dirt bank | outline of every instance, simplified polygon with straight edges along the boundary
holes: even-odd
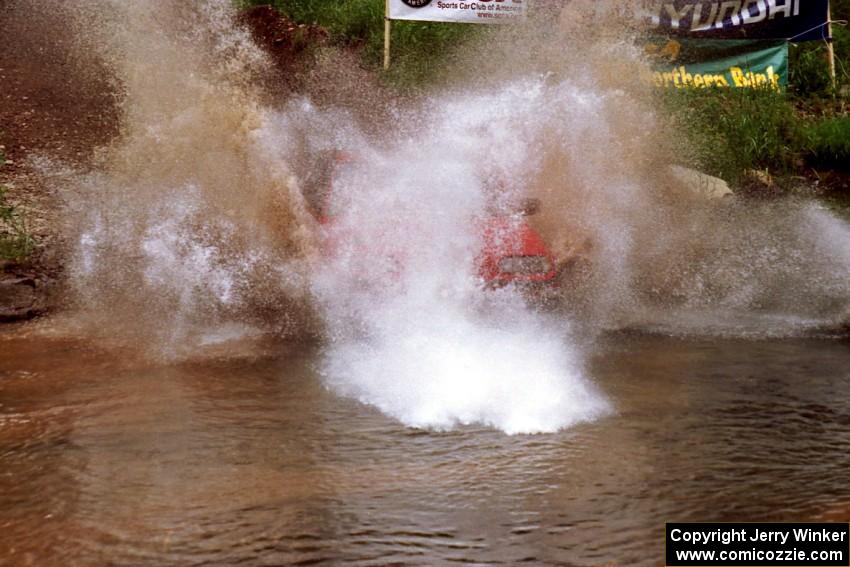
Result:
[[[0,149],[8,159],[0,169],[0,183],[8,188],[7,201],[23,215],[36,245],[34,252],[22,263],[3,262],[0,277],[0,320],[28,317],[45,310],[51,304],[46,294],[62,273],[60,232],[57,228],[61,196],[51,192],[38,170],[38,161],[48,159],[83,167],[91,161],[96,148],[107,143],[119,132],[120,94],[108,71],[98,59],[75,48],[67,16],[62,9],[5,1],[0,3],[0,27],[4,32],[4,41],[0,51],[0,81],[2,85],[0,111]]]
[[[22,262],[0,261],[0,321],[27,318],[46,311],[57,304],[64,266],[64,246],[60,230],[62,198],[44,179],[38,166],[46,160],[84,170],[93,167],[99,150],[121,135],[122,86],[98,53],[78,40],[74,30],[74,15],[61,6],[0,0],[0,25],[4,38],[0,51],[0,149],[7,159],[0,169],[0,183],[8,189],[6,201],[22,214],[35,243],[34,252]],[[281,100],[311,82],[305,70],[315,47],[323,44],[327,35],[320,27],[294,24],[267,6],[258,6],[240,13],[239,22],[250,29],[258,43],[266,49],[275,67],[261,86],[270,100]]]

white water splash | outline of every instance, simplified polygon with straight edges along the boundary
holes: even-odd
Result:
[[[661,174],[680,155],[658,148],[673,134],[621,70],[640,63],[637,56],[618,54],[606,63],[604,52],[559,43],[552,63],[564,77],[508,79],[478,89],[436,92],[413,101],[410,111],[385,112],[396,120],[377,141],[349,113],[294,99],[274,110],[266,107],[252,85],[269,70],[267,59],[235,20],[230,0],[161,4],[104,1],[77,3],[80,20],[125,89],[122,135],[106,149],[98,171],[77,176],[77,191],[62,190],[70,202],[68,242],[76,243],[70,276],[80,306],[101,316],[97,326],[142,329],[139,341],[196,348],[193,339],[232,321],[262,324],[264,330],[306,333],[312,313],[276,328],[275,322],[317,304],[324,316],[328,345],[322,370],[329,385],[416,427],[444,428],[478,422],[512,433],[552,431],[601,416],[610,408],[585,371],[586,337],[607,328],[657,329],[675,334],[704,333],[737,336],[788,336],[817,326],[847,323],[850,303],[850,230],[845,222],[811,205],[742,203],[719,207],[670,190]],[[482,291],[474,266],[488,209],[520,194],[541,197],[540,231],[557,255],[585,238],[592,243],[590,285],[563,291],[576,310],[561,318],[530,311],[510,289],[495,293]],[[307,215],[301,194],[318,154],[340,148],[358,153],[357,165],[335,182],[334,202],[340,211],[331,228],[339,242],[333,259],[314,252],[316,222]],[[504,194],[484,188],[490,177],[510,180]]]
[[[485,291],[476,277],[475,259],[481,246],[481,227],[489,206],[524,192],[523,178],[537,166],[529,141],[543,125],[542,81],[530,80],[510,84],[498,92],[464,97],[407,120],[418,124],[416,139],[404,138],[380,148],[359,146],[357,162],[334,185],[332,195],[338,214],[327,230],[336,250],[316,278],[316,288],[331,328],[331,339],[322,370],[331,388],[374,406],[410,426],[445,429],[461,424],[486,424],[512,434],[552,432],[608,413],[610,406],[584,375],[581,353],[572,344],[565,321],[530,310],[515,290]],[[494,175],[512,182],[503,195],[486,186],[486,178]]]
[[[374,406],[410,426],[427,428],[448,429],[460,424],[482,424],[500,429],[509,434],[550,432],[604,415],[610,408],[604,399],[587,381],[577,352],[570,344],[568,336],[551,323],[518,307],[500,317],[489,319],[457,301],[439,301],[417,308],[410,305],[410,298],[401,298],[372,310],[367,322],[373,335],[369,337],[348,337],[329,348],[324,368],[328,383],[342,393]]]

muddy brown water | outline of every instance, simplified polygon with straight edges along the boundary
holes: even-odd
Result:
[[[845,340],[702,340],[641,336],[609,337],[599,344],[587,370],[616,408],[614,415],[555,434],[508,436],[489,428],[463,427],[447,433],[409,429],[373,409],[325,390],[315,369],[321,346],[256,341],[229,346],[192,361],[159,363],[32,326],[0,328],[0,565],[388,564],[457,564],[662,565],[664,521],[850,520],[850,344]]]

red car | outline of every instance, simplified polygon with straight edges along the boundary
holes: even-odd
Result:
[[[538,203],[534,200],[527,200],[522,205],[519,211],[513,214],[489,217],[483,224],[483,247],[477,259],[477,273],[488,288],[497,288],[513,284],[534,299],[548,300],[558,293],[560,279],[556,261],[540,234],[530,226],[525,217],[537,212]]]
[[[537,214],[540,202],[535,199],[526,199],[506,213],[493,214],[480,222],[483,245],[476,259],[477,273],[486,288],[496,289],[508,286],[517,286],[530,300],[548,303],[558,295],[560,279],[558,265],[542,237],[527,221],[526,217]],[[318,178],[306,184],[305,197],[314,217],[326,228],[334,228],[334,217],[329,212],[328,201],[340,165],[354,162],[353,154],[345,152],[334,152],[329,156],[324,157],[320,165]],[[397,264],[401,263],[400,254],[387,251],[376,253],[374,244],[362,246],[369,261],[363,264],[379,269],[375,264],[376,255],[386,259],[391,272],[399,273]],[[326,253],[333,254],[339,247],[332,243],[325,242]],[[357,273],[369,268],[355,267]],[[388,268],[385,264],[381,270],[385,274]],[[366,275],[361,275],[362,279],[371,279]],[[336,237],[328,237],[333,242]]]

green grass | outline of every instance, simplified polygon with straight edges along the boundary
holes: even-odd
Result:
[[[826,43],[813,42],[792,46],[788,91],[783,93],[766,90],[709,89],[701,90],[671,90],[658,93],[660,106],[685,135],[692,150],[692,162],[707,172],[735,183],[747,169],[767,169],[775,175],[799,173],[802,166],[848,168],[850,140],[850,93],[850,28],[836,25],[833,29],[839,89],[833,90],[825,61]],[[452,57],[484,34],[497,33],[485,26],[395,21],[393,25],[393,67],[383,77],[398,87],[413,88],[436,83],[447,71]],[[333,41],[339,45],[360,47],[365,66],[381,69],[384,22],[384,0],[272,0],[273,7],[297,22],[320,25],[328,30]],[[850,19],[850,0],[832,0],[833,20]],[[240,0],[243,6],[269,3],[262,0]]]
[[[0,184],[0,260],[22,261],[33,251],[34,242],[27,228],[25,219],[15,206],[7,202],[8,189]],[[0,168],[5,164],[5,156],[0,152]]]
[[[747,169],[766,169],[775,175],[799,174],[804,167],[850,171],[850,115],[803,116],[798,112],[794,95],[767,90],[718,90],[673,90],[659,93],[660,103],[683,129],[693,151],[693,162],[707,172],[735,183]]]
[[[467,43],[486,33],[494,33],[485,26],[466,24],[452,24],[394,21],[393,26],[393,65],[386,78],[402,86],[416,86],[439,79],[445,69],[445,63]],[[279,11],[299,23],[316,23],[327,29],[335,42],[362,46],[363,59],[368,66],[379,68],[383,57],[384,0],[237,0],[238,4],[244,6],[271,4]],[[802,98],[834,95],[825,60],[827,46],[822,42],[807,42],[791,46],[790,94]],[[841,86],[850,86],[850,27],[835,24],[833,30],[839,91]],[[850,0],[832,0],[832,20],[850,20]]]
[[[823,42],[809,42],[792,45],[790,50],[789,71],[790,93],[801,98],[812,97],[834,96],[840,93],[841,88],[850,85],[850,28],[842,26],[833,25],[834,48],[836,63],[836,84],[838,92],[833,91],[827,63],[827,45]],[[843,18],[850,18],[850,6],[847,13]]]
[[[837,88],[833,89],[826,62],[826,42],[808,42],[790,46],[789,88],[783,94],[767,90],[675,90],[659,93],[660,105],[684,131],[693,153],[693,161],[707,172],[735,183],[747,169],[766,169],[775,175],[798,174],[806,167],[848,170],[850,165],[850,69],[850,27],[834,25],[833,31],[836,62]],[[832,0],[832,20],[850,20],[850,0]]]
[[[411,87],[438,81],[446,69],[445,63],[467,43],[486,33],[485,26],[423,22],[394,21],[392,25],[392,67],[384,77],[398,86]],[[338,44],[362,47],[362,57],[366,66],[377,69],[382,66],[384,39],[384,0],[274,0],[270,2],[261,0],[243,0],[242,5],[247,6],[271,3],[278,11],[299,23],[317,24],[327,29],[332,40]]]
[[[798,160],[804,157],[806,141],[801,122],[788,95],[768,89],[673,89],[659,93],[661,104],[683,129],[693,148],[695,164],[707,172],[733,182],[747,169],[769,169],[775,173],[791,173],[798,165]]]
[[[850,171],[850,115],[841,117],[824,118],[806,125],[803,130],[805,138],[805,151],[808,165],[818,168],[828,168],[846,171]]]

